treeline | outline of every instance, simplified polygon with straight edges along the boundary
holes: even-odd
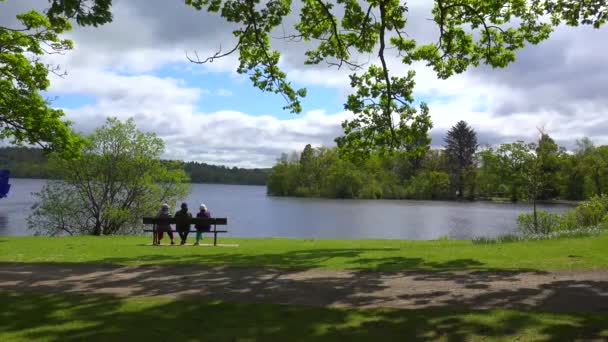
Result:
[[[0,149],[0,169],[8,169],[11,173],[11,177],[18,178],[28,178],[51,179],[57,178],[56,174],[50,169],[47,156],[43,154],[42,149],[35,148],[15,147],[4,147]]]
[[[428,149],[423,157],[411,157],[404,151],[393,151],[389,153],[372,153],[366,158],[354,160],[337,148],[313,148],[308,144],[300,154],[283,155],[272,169],[267,184],[268,195],[341,198],[398,199],[500,199],[516,201],[523,200],[582,200],[608,192],[608,146],[596,146],[587,138],[580,140],[575,150],[569,152],[563,147],[558,146],[548,134],[540,131],[537,141],[529,143],[521,141],[482,148],[478,145],[475,131],[462,120],[448,132],[442,149]]]
[[[242,168],[221,166],[195,162],[186,162],[181,165],[194,183],[209,183],[230,184],[253,185],[265,185],[270,169],[246,169]]]
[[[231,184],[254,185],[265,185],[269,173],[269,169],[249,169],[221,166],[195,162],[180,162],[184,170],[189,176],[193,183],[210,183]],[[4,147],[0,149],[0,168],[5,168],[11,170],[11,176],[15,178],[25,178],[56,179],[60,177],[48,164],[48,159],[41,149],[21,147]]]

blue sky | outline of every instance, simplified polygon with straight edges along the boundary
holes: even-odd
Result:
[[[196,107],[199,112],[206,113],[228,110],[242,112],[254,116],[269,115],[281,120],[292,119],[294,114],[282,109],[286,102],[281,95],[262,91],[257,88],[253,87],[247,75],[240,75],[227,72],[193,72],[190,65],[183,63],[175,63],[163,66],[156,70],[144,74],[162,78],[178,79],[183,82],[184,87],[201,89],[202,93]],[[291,82],[295,88],[307,88],[307,95],[302,101],[303,112],[322,109],[330,113],[335,113],[343,110],[345,98],[336,88],[313,85],[307,85],[301,82]],[[50,91],[46,94],[57,107],[73,109],[88,105],[94,105],[97,99],[94,95],[76,92],[67,94]],[[136,75],[139,73],[131,73],[119,72],[118,74],[126,76]]]

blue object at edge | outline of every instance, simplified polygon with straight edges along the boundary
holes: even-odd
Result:
[[[10,171],[8,170],[0,170],[0,198],[2,198],[6,197],[10,189],[9,179],[10,175]]]

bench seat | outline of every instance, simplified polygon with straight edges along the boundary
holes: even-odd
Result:
[[[213,226],[213,228],[202,232],[207,233],[212,233],[214,236],[214,246],[217,246],[217,234],[226,233],[229,231],[225,230],[217,230],[217,225],[227,225],[227,218],[195,218],[197,217],[189,218],[175,218],[143,217],[143,224],[148,225],[152,224],[155,228],[157,224],[183,224],[194,225],[198,224],[203,225]],[[153,229],[144,229],[144,232],[153,232],[153,244],[157,244],[157,231],[154,227]],[[189,232],[194,233],[198,231],[190,229]],[[175,229],[171,229],[171,232],[179,232]]]

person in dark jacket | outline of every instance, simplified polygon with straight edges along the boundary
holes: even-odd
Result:
[[[202,224],[196,223],[195,227],[197,231],[196,236],[196,241],[194,245],[198,245],[201,243],[199,243],[202,238],[203,232],[209,232],[210,230],[210,225],[208,224]],[[201,204],[200,209],[196,216],[198,218],[209,218],[211,217],[210,213],[205,204]]]
[[[176,222],[176,230],[177,230],[181,240],[181,245],[185,245],[187,237],[190,230],[190,222]],[[188,208],[187,203],[181,203],[181,209],[175,213],[175,218],[188,219],[188,220],[192,218],[192,214],[188,212]]]
[[[161,223],[156,226],[157,236],[157,238],[156,245],[160,245],[160,241],[162,240],[164,231],[165,233],[166,231],[171,240],[171,245],[175,245],[174,240],[173,234],[171,230],[171,225],[168,223]],[[165,203],[161,207],[161,209],[157,215],[157,217],[162,218],[169,218],[171,217],[169,213],[169,205]]]

